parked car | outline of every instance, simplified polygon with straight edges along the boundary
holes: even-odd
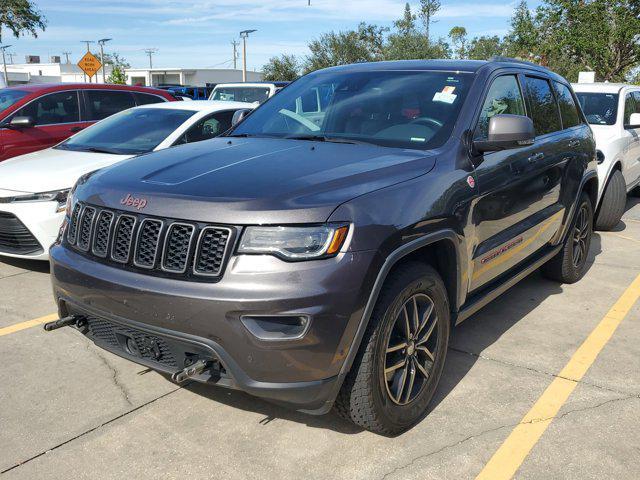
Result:
[[[277,93],[290,82],[255,82],[253,83],[231,83],[217,84],[214,88],[209,98],[210,100],[229,101],[237,101],[253,103],[262,103]]]
[[[135,106],[176,100],[170,93],[157,89],[119,85],[99,84],[80,84],[62,83],[60,84],[28,84],[0,89],[0,162],[9,158],[50,147],[101,119],[118,112]]]
[[[404,61],[355,64],[318,71],[301,78],[241,121],[226,135],[208,142],[153,153],[100,171],[79,181],[71,197],[63,229],[51,251],[51,273],[60,319],[44,327],[49,330],[71,324],[102,348],[183,381],[188,379],[237,389],[319,415],[335,406],[340,414],[366,429],[389,435],[403,432],[425,417],[442,373],[452,328],[539,267],[552,280],[573,283],[585,273],[598,187],[595,141],[568,82],[548,69],[505,59],[493,61]],[[312,101],[309,112],[295,108],[319,92],[333,92],[320,114]]]
[[[640,195],[640,130],[640,86],[606,83],[573,84],[574,90],[594,134],[598,149],[601,153],[598,168],[599,185],[598,200],[595,221],[595,227],[600,230],[611,230],[618,224],[625,210],[627,194],[633,191]]]
[[[197,142],[215,137],[230,128],[233,114],[240,109],[252,108],[252,104],[203,101],[199,102],[179,102],[148,104],[121,112],[107,118],[53,147],[10,159],[0,164],[0,256],[6,256],[44,260],[48,259],[49,246],[53,243],[63,221],[68,192],[78,178],[85,174],[141,154],[183,144]]]

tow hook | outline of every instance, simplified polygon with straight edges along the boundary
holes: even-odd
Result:
[[[210,366],[210,362],[202,359],[189,366],[180,371],[177,372],[172,375],[172,380],[178,383],[183,382],[188,379],[196,376],[200,374],[204,371]]]
[[[79,327],[83,325],[85,321],[84,317],[77,315],[72,315],[50,322],[45,323],[43,327],[45,331],[50,331],[58,329],[66,326],[75,325]]]

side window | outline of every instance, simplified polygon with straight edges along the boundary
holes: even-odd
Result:
[[[562,121],[562,125],[565,129],[573,127],[581,123],[580,117],[573,97],[570,90],[566,85],[554,82],[558,93],[558,102]]]
[[[533,121],[535,130],[537,136],[546,134],[561,130],[561,127],[557,104],[549,83],[546,79],[531,77],[526,77],[526,86],[531,110],[530,115]]]
[[[92,90],[85,91],[88,107],[88,121],[97,121],[119,112],[135,106],[135,101],[133,96],[130,92],[126,91]]]
[[[231,127],[234,111],[226,111],[222,112],[217,112],[201,119],[188,129],[175,143],[176,145],[181,144],[197,142],[213,138],[223,133]]]
[[[515,75],[506,75],[498,77],[494,80],[488,92],[482,108],[474,136],[474,139],[479,140],[486,139],[488,134],[489,121],[494,116],[500,114],[508,114],[525,115],[524,103],[517,79]]]
[[[159,96],[150,94],[140,93],[135,92],[134,94],[136,101],[136,105],[144,105],[149,104],[160,103],[165,101],[165,99]]]
[[[630,125],[630,117],[632,113],[640,113],[640,92],[627,93],[625,98],[624,115],[624,125]]]
[[[42,96],[16,112],[13,116],[28,116],[33,118],[35,125],[44,125],[68,123],[79,122],[79,108],[77,91],[67,91]]]

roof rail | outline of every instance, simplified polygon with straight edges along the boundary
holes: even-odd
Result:
[[[492,62],[505,62],[522,64],[531,66],[543,69],[548,70],[547,67],[531,62],[514,58],[503,56],[492,56],[489,61]]]

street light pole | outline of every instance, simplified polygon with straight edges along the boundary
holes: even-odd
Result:
[[[100,55],[101,55],[100,59],[102,66],[102,75],[103,83],[106,83],[105,71],[104,52],[104,44],[107,42],[113,40],[111,38],[107,38],[98,40],[100,47]]]
[[[245,82],[247,81],[247,77],[246,56],[247,58],[246,51],[246,41],[248,37],[249,34],[258,31],[254,29],[250,29],[252,30],[245,30],[240,32],[240,36],[243,40],[243,70],[242,81]]]
[[[6,63],[5,52],[5,50],[12,46],[10,45],[3,45],[5,46],[0,46],[0,50],[2,50],[2,60],[3,64],[4,78],[5,86],[9,87],[8,75]]]

